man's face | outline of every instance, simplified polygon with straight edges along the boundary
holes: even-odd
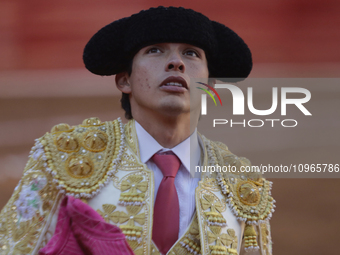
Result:
[[[143,112],[150,113],[156,113],[175,116],[184,113],[189,113],[194,111],[199,112],[200,106],[199,100],[195,100],[195,103],[190,102],[190,93],[195,93],[200,94],[196,87],[190,87],[190,78],[208,78],[209,75],[205,53],[202,49],[188,44],[180,43],[161,43],[142,48],[133,58],[132,71],[131,75],[127,77],[127,86],[123,92],[130,94],[130,102],[134,118],[137,119],[139,114]]]

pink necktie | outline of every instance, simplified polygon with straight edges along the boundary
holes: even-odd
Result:
[[[179,231],[179,204],[178,197],[174,181],[181,163],[177,156],[172,153],[165,155],[155,154],[152,158],[154,162],[163,173],[163,178],[160,184],[156,198],[154,209],[153,226],[153,231],[152,238],[157,247],[162,254],[166,254],[168,251],[177,240]]]

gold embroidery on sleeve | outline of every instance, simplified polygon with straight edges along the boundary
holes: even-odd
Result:
[[[119,119],[112,122],[101,123],[98,118],[91,118],[83,121],[83,125],[70,129],[66,126],[60,125],[53,129],[58,131],[44,136],[40,141],[43,146],[46,157],[47,169],[53,176],[54,182],[58,183],[57,187],[60,191],[77,198],[90,198],[97,194],[111,179],[116,172],[122,156],[124,147],[124,129],[123,125]],[[60,131],[67,129],[63,133]]]
[[[183,236],[180,240],[177,241],[174,247],[170,250],[170,254],[179,255],[187,255],[191,254],[195,255],[199,255],[201,254],[200,241],[199,228],[198,223],[197,216],[196,213],[192,221],[188,230]]]
[[[143,181],[144,177],[142,175],[136,174],[132,174],[134,175],[129,175],[127,178],[122,181],[120,187],[121,191],[122,191],[120,195],[119,204],[124,206],[133,205],[140,206],[145,204],[145,192],[147,191],[148,187],[148,183],[147,181]]]
[[[271,239],[270,226],[268,221],[261,223],[260,226],[261,244],[263,249],[265,253],[264,255],[271,255],[272,253],[272,246]]]
[[[0,216],[0,254],[26,254],[31,253],[38,244],[37,242],[44,228],[47,223],[47,219],[50,213],[55,213],[54,205],[59,203],[61,196],[58,196],[58,192],[50,174],[46,172],[46,165],[45,161],[46,157],[44,153],[42,144],[37,140],[35,145],[31,151],[29,160],[27,164],[22,178],[15,190],[11,198],[7,204],[2,210]]]
[[[119,211],[115,211],[116,207],[115,205],[111,204],[103,204],[103,211],[102,211],[98,209],[97,211],[104,219],[107,223],[111,223],[109,222],[111,221],[116,224],[119,222],[120,213]]]
[[[217,181],[221,188],[222,193],[226,195],[228,204],[237,219],[246,223],[245,235],[245,251],[251,251],[260,249],[257,242],[257,234],[254,227],[267,221],[271,218],[275,207],[274,203],[275,201],[271,196],[271,189],[272,183],[262,178],[258,172],[249,172],[249,173],[240,171],[241,166],[250,166],[250,163],[247,159],[238,157],[229,152],[226,146],[224,147],[222,143],[212,142],[203,137],[208,147],[208,153],[211,157],[211,162],[219,162],[220,165],[234,167],[237,171],[228,171],[224,173],[218,172],[217,175]]]
[[[148,230],[149,226],[146,226],[147,220],[149,216],[149,206],[145,202],[147,195],[149,178],[148,174],[143,171],[137,173],[135,172],[127,175],[122,178],[119,186],[121,191],[120,198],[118,204],[126,208],[126,212],[122,211],[119,212],[119,226],[124,234],[130,246],[134,251],[135,254],[144,254],[146,249],[146,245],[143,241],[143,239],[147,234],[151,234],[151,230]]]
[[[205,199],[201,199],[201,203],[203,210],[205,210],[205,214],[207,217],[207,221],[208,225],[226,226],[226,220],[221,214],[223,207],[219,200],[214,197],[215,196],[208,195],[204,195],[203,198]],[[206,211],[206,210],[210,209],[210,211]]]
[[[200,203],[200,208],[196,208],[199,210],[199,215],[202,217],[203,225],[201,241],[202,243],[202,239],[205,243],[206,251],[207,252],[212,255],[216,255],[220,254],[229,255],[229,254],[236,255],[237,253],[238,242],[237,237],[234,230],[230,228],[224,229],[227,225],[227,221],[221,213],[227,209],[223,206],[222,202],[214,193],[203,188],[204,184],[204,180],[200,182],[199,191],[197,195],[199,199]]]

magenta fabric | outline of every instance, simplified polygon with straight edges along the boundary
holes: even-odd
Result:
[[[39,255],[104,255],[109,254],[130,255],[134,254],[127,242],[124,235],[118,227],[105,222],[101,216],[88,205],[79,200],[69,196],[68,196],[63,199],[60,208],[55,233],[45,247],[39,251]]]
[[[164,176],[160,184],[157,194],[154,208],[153,229],[152,239],[159,250],[162,254],[166,254],[168,251],[178,239],[179,227],[179,205],[178,196],[174,182],[177,173],[181,163],[177,156],[173,154],[169,154],[163,155],[155,154],[152,158],[154,162],[162,172]]]

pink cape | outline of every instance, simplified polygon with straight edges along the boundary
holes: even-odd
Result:
[[[124,235],[118,227],[105,222],[101,216],[88,205],[79,200],[69,196],[68,196],[63,199],[60,208],[55,233],[45,247],[39,251],[39,255],[60,255],[64,254],[71,255],[104,255],[109,254],[130,255],[134,254],[127,242]]]

